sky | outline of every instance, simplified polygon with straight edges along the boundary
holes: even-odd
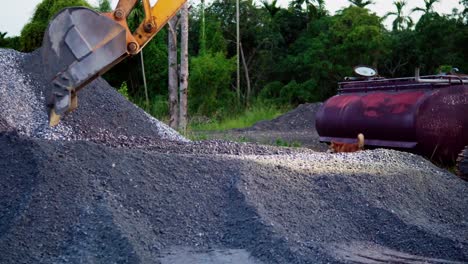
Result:
[[[0,32],[7,32],[9,37],[19,35],[23,26],[27,23],[32,15],[37,4],[42,0],[2,0],[2,6],[0,9]],[[459,0],[441,0],[440,2],[434,5],[436,11],[442,14],[450,14],[453,8],[457,8],[462,11],[462,7],[459,3]],[[381,16],[394,9],[392,0],[375,0],[376,4],[368,6],[371,11],[376,13]],[[333,14],[344,7],[349,6],[349,2],[346,0],[325,0],[327,9]],[[408,14],[413,7],[424,7],[424,0],[408,0],[407,8],[404,14]],[[290,0],[278,0],[278,3],[282,6],[287,6]],[[420,11],[411,15],[416,22],[420,15]],[[92,5],[97,5],[98,0],[87,0]],[[114,8],[119,0],[110,0]],[[390,25],[391,17],[386,23],[388,28]],[[149,0],[152,4],[157,0]],[[198,0],[190,0],[196,4]]]

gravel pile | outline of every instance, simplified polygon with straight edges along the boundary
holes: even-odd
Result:
[[[42,92],[45,83],[41,76],[37,53],[26,55],[0,49],[0,131],[0,263],[163,263],[162,254],[172,254],[172,259],[179,257],[172,248],[190,248],[197,252],[220,250],[244,250],[263,263],[372,263],[378,262],[407,263],[468,263],[468,184],[416,155],[389,150],[376,150],[347,154],[327,154],[299,148],[283,148],[217,140],[190,142],[124,99],[100,78],[79,93],[80,103],[78,110],[65,118],[59,127],[52,129],[45,126]]]
[[[217,148],[217,154],[187,153],[186,148],[172,149],[169,154],[162,149],[153,152],[143,149],[123,149],[82,141],[55,141],[26,138],[15,135],[2,135],[0,139],[0,167],[2,171],[2,183],[0,189],[0,263],[154,263],[160,253],[175,246],[189,247],[204,251],[215,248],[244,249],[265,263],[344,263],[353,258],[379,259],[388,258],[386,251],[396,252],[391,257],[395,263],[409,263],[408,256],[425,261],[432,259],[463,262],[468,260],[467,185],[456,177],[434,166],[417,156],[388,150],[378,150],[344,155],[332,155],[324,153],[280,150],[276,154],[258,150],[256,155],[220,155],[232,152],[232,145],[209,142],[192,147],[203,149]],[[361,250],[363,242],[369,245],[366,255]]]
[[[104,138],[135,137],[146,137],[176,141],[188,141],[166,125],[150,116],[141,109],[128,101],[111,87],[102,78],[96,79],[78,94],[79,106],[74,112],[64,117],[59,125],[53,128],[49,127],[44,95],[49,83],[42,78],[43,74],[39,50],[30,54],[23,54],[13,50],[0,49],[0,70],[2,74],[0,80],[0,120],[7,124],[8,128],[16,131],[20,134],[30,137],[55,140],[82,140],[95,141]]]

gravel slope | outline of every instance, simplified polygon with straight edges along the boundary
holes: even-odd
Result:
[[[42,78],[43,74],[39,50],[29,54],[20,53],[13,50],[0,49],[0,119],[7,123],[10,129],[14,129],[22,135],[38,138],[69,140],[98,140],[103,137],[107,138],[130,137],[136,138],[143,137],[176,141],[188,141],[163,123],[151,117],[142,110],[128,101],[111,87],[101,78],[99,78],[80,91],[78,96],[79,106],[74,112],[65,116],[57,127],[49,128],[44,95],[48,82]]]
[[[468,263],[468,184],[416,155],[389,150],[376,150],[347,154],[327,154],[299,148],[295,149],[220,141],[190,142],[124,99],[100,78],[79,94],[80,108],[65,119],[59,127],[51,129],[44,125],[45,110],[41,96],[44,82],[34,66],[39,66],[36,54],[22,54],[7,50],[0,50],[0,131],[0,263],[158,263],[160,255],[174,247],[187,247],[199,250],[226,249],[243,249],[264,263],[375,263],[380,260],[395,263]]]
[[[3,216],[0,222],[0,263],[77,263],[88,260],[98,263],[150,263],[163,249],[174,246],[189,246],[197,248],[245,248],[254,256],[268,263],[341,263],[346,256],[357,256],[359,252],[348,249],[343,256],[336,249],[364,242],[420,257],[458,261],[468,261],[467,248],[468,224],[466,220],[467,186],[458,179],[416,156],[388,150],[380,150],[344,155],[294,152],[278,154],[236,155],[229,154],[232,148],[218,148],[217,154],[204,155],[208,144],[194,146],[190,155],[183,149],[171,148],[170,152],[115,148],[83,141],[74,142],[41,140],[5,135],[0,138],[0,155],[2,175],[0,211]]]

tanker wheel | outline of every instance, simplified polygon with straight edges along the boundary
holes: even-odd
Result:
[[[457,175],[464,180],[468,181],[468,146],[466,146],[460,153],[457,159],[456,167]]]

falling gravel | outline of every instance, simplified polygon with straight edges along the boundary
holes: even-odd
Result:
[[[38,53],[24,54],[9,50],[0,50],[0,192],[0,263],[173,263],[187,258],[187,263],[221,263],[228,258],[233,263],[468,263],[468,185],[452,174],[435,166],[419,156],[398,151],[377,149],[347,154],[328,154],[301,148],[284,148],[219,140],[190,142],[122,97],[102,79],[96,80],[79,93],[79,109],[64,118],[58,127],[49,129],[43,95],[46,83],[41,77]]]

